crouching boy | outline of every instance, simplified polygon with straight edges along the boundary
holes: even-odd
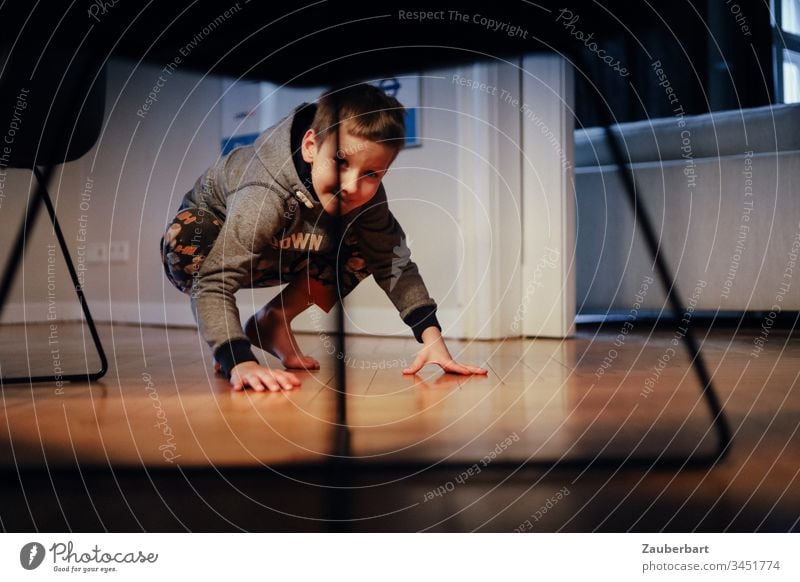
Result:
[[[278,357],[286,369],[318,369],[320,363],[301,352],[291,328],[291,321],[313,303],[326,312],[371,274],[423,346],[404,374],[413,374],[429,363],[439,364],[445,371],[460,374],[486,374],[486,369],[454,362],[442,338],[434,301],[430,296],[406,245],[404,232],[389,209],[381,181],[404,144],[404,111],[399,102],[371,85],[362,84],[322,95],[317,104],[302,104],[292,114],[261,134],[253,145],[236,148],[207,170],[183,199],[179,210],[160,243],[166,276],[174,286],[191,297],[192,308],[201,333],[211,348],[219,372],[229,379],[234,389],[289,390],[301,383],[293,372],[261,366],[252,351],[253,345]],[[242,326],[234,295],[238,289],[287,284],[285,288]],[[336,213],[341,213],[340,240],[336,240]]]

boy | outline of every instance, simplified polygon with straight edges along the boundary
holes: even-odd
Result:
[[[301,383],[293,373],[261,366],[251,350],[251,344],[272,353],[289,369],[319,369],[318,361],[301,353],[290,326],[292,320],[313,303],[328,312],[336,302],[336,292],[342,298],[371,273],[424,347],[403,374],[414,374],[428,363],[437,363],[447,372],[485,375],[487,370],[454,362],[443,340],[435,308],[405,243],[405,234],[389,210],[381,181],[403,145],[405,130],[401,103],[371,85],[361,84],[321,95],[317,105],[302,104],[292,114],[260,135],[252,146],[236,148],[207,171],[184,198],[176,217],[161,240],[161,251],[167,277],[180,290],[190,295],[193,311],[201,333],[211,347],[219,370],[238,391],[248,386],[258,391],[291,389]],[[287,287],[250,319],[242,330],[234,295],[239,288],[271,286],[289,283]],[[334,240],[336,213],[341,212],[343,241]],[[337,260],[344,264],[339,281]]]

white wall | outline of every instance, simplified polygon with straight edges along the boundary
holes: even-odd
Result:
[[[512,318],[520,304],[521,193],[520,112],[452,81],[454,73],[490,80],[500,87],[517,93],[521,90],[519,69],[510,65],[477,65],[454,71],[429,71],[422,78],[421,147],[403,150],[385,180],[391,207],[407,233],[416,263],[440,308],[439,315],[448,335],[456,337],[501,337],[519,334],[511,329]],[[128,263],[87,264],[84,290],[98,320],[152,323],[193,324],[188,299],[170,286],[164,276],[157,246],[165,225],[173,216],[184,193],[219,154],[223,132],[221,102],[224,81],[178,70],[167,76],[158,67],[119,60],[109,64],[105,131],[92,151],[83,158],[64,167],[60,183],[52,188],[74,259],[83,243],[77,240],[80,216],[85,215],[88,242],[129,241],[131,254]],[[47,302],[47,223],[41,219],[26,262],[26,290],[17,284],[5,320],[45,320]],[[386,297],[370,278],[355,291],[346,304],[350,332],[411,335]],[[63,269],[58,270],[59,317],[80,316]],[[275,290],[241,290],[238,303],[245,318],[275,294]],[[4,225],[14,225],[21,217],[24,196],[18,196],[1,207]],[[304,317],[296,323],[299,330],[332,329],[331,319]],[[138,114],[161,74],[166,79],[149,111]],[[287,109],[286,100],[297,95],[285,92],[270,107]],[[0,241],[10,241],[15,233],[3,228]],[[80,208],[83,193],[91,196],[88,210]],[[25,172],[13,172],[18,185],[27,179]],[[36,306],[35,310],[22,313],[21,305]]]
[[[99,320],[192,323],[191,314],[181,294],[165,284],[158,247],[160,236],[186,190],[219,153],[220,119],[215,105],[220,93],[220,80],[180,71],[165,76],[159,67],[120,60],[112,62],[108,68],[107,99],[104,129],[94,148],[80,160],[62,166],[51,188],[51,195],[57,202],[57,212],[74,261],[78,261],[82,246],[97,242],[129,241],[131,258],[125,263],[85,264],[84,290],[94,316]],[[43,320],[47,298],[47,244],[54,242],[47,219],[41,215],[24,266],[24,275],[19,277],[3,320],[28,321]],[[57,276],[59,317],[76,318],[80,312],[65,269],[60,266]],[[3,224],[15,230],[24,210],[25,196],[15,196],[13,208],[3,208]],[[138,115],[160,75],[167,79],[149,110]],[[22,193],[28,172],[14,171],[13,182],[6,187]],[[8,229],[4,228],[3,238],[10,241]],[[23,303],[34,311],[22,312]],[[23,277],[28,283],[23,290]]]

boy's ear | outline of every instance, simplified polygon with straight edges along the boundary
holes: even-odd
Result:
[[[302,138],[301,149],[303,160],[308,163],[313,163],[317,152],[317,135],[313,129],[308,129]]]

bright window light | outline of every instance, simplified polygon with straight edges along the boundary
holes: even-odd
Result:
[[[783,53],[783,103],[795,103],[800,102],[800,53],[784,50]]]
[[[782,28],[784,31],[796,34],[800,34],[800,0],[782,0],[781,6]]]

